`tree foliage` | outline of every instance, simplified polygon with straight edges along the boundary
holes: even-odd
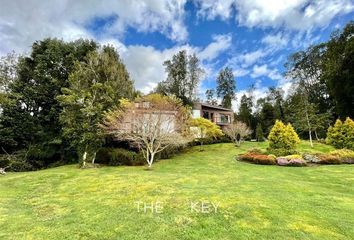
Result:
[[[343,148],[354,149],[354,121],[348,117],[343,123],[340,119],[337,119],[334,125],[329,127],[327,133],[326,143],[332,145],[337,148]]]
[[[134,91],[132,82],[126,69],[117,52],[112,47],[106,46],[101,50],[89,53],[86,62],[76,62],[74,70],[69,77],[69,86],[62,89],[63,94],[57,97],[63,109],[60,115],[60,121],[63,127],[63,135],[77,151],[81,162],[84,167],[88,158],[94,163],[96,153],[103,141],[103,134],[101,130],[98,126],[101,122],[104,116],[104,112],[117,106],[121,98],[131,98]]]
[[[289,122],[286,126],[281,120],[276,120],[276,121],[268,136],[269,143],[269,147],[270,151],[273,151],[277,153],[285,154],[289,154],[293,153],[296,149],[296,147],[300,142],[300,140],[297,134],[290,123]]]
[[[183,50],[173,56],[171,60],[164,61],[165,70],[168,74],[167,79],[159,84],[156,90],[157,93],[169,95],[174,95],[182,100],[185,105],[192,105],[196,97],[196,93],[198,85],[202,76],[204,72],[200,65],[199,59],[197,58],[195,54],[187,55],[187,51]]]
[[[68,77],[73,70],[75,61],[84,61],[87,54],[97,48],[97,44],[91,41],[81,40],[73,42],[66,42],[56,39],[43,39],[45,40],[35,42],[32,46],[30,56],[20,57],[16,65],[16,72],[10,74],[15,76],[6,87],[7,91],[7,103],[2,105],[2,114],[0,117],[0,144],[9,152],[20,149],[27,148],[31,145],[38,145],[39,148],[48,149],[48,148],[55,149],[63,155],[66,144],[61,137],[61,126],[59,122],[59,115],[62,109],[56,97],[61,94],[61,88],[69,86]]]
[[[263,129],[261,123],[258,123],[256,129],[256,138],[258,142],[260,142],[264,141],[264,136]]]
[[[232,106],[232,102],[235,98],[236,86],[236,82],[231,68],[227,67],[226,68],[221,70],[217,78],[217,89],[216,89],[218,97],[222,98],[222,106],[226,108],[231,108]]]

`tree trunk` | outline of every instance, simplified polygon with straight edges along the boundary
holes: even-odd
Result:
[[[85,167],[86,165],[87,152],[85,151],[83,155],[83,159],[82,157],[83,161],[82,166]]]
[[[312,136],[311,131],[311,127],[308,114],[307,109],[306,109],[305,113],[308,127],[309,131],[309,138],[311,147],[313,148]]]
[[[319,141],[318,134],[317,136],[317,131],[315,129],[314,133],[315,133],[316,140]]]
[[[151,153],[151,155],[150,153],[151,157],[148,163],[148,167],[151,168],[154,160],[154,157],[155,153]]]
[[[96,152],[93,154],[92,162],[93,166],[95,164]]]

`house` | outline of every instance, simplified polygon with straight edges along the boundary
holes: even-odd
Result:
[[[232,109],[224,108],[220,106],[203,103],[199,102],[194,104],[192,114],[193,118],[202,117],[208,119],[222,128],[229,125],[233,122],[234,118],[234,114]]]

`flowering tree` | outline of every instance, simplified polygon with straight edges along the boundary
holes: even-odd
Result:
[[[190,124],[191,130],[194,137],[199,138],[201,145],[200,149],[201,151],[203,147],[203,141],[206,137],[215,138],[222,136],[223,134],[219,126],[207,119],[203,118],[194,118],[196,119],[191,119]]]
[[[237,145],[235,146],[240,146],[241,140],[252,133],[251,129],[244,123],[240,121],[237,121],[232,124],[232,125],[225,127],[224,132],[226,135],[230,137],[232,141]]]
[[[163,96],[156,94],[152,94],[139,99],[133,103],[125,101],[121,103],[121,108],[107,113],[102,127],[107,133],[111,134],[117,139],[127,141],[131,144],[139,148],[143,153],[149,167],[151,167],[155,159],[156,154],[171,146],[180,146],[186,144],[189,139],[186,134],[184,124],[189,118],[188,110],[182,104],[180,100],[172,97]]]

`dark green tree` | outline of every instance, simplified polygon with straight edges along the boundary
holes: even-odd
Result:
[[[236,82],[231,68],[227,67],[226,68],[221,70],[217,78],[217,96],[221,98],[222,98],[222,106],[226,108],[231,108],[232,106],[232,102],[235,98],[236,86]]]
[[[237,119],[247,124],[247,126],[251,127],[252,125],[252,119],[253,117],[252,112],[253,102],[251,97],[247,97],[245,93],[241,98],[239,112],[237,116]]]
[[[124,64],[115,50],[111,47],[106,46],[101,50],[89,53],[86,62],[75,62],[74,70],[69,77],[69,87],[61,89],[64,94],[57,97],[63,109],[60,115],[60,122],[62,123],[64,136],[77,151],[80,163],[84,166],[88,160],[94,163],[97,151],[103,142],[104,136],[99,126],[104,116],[105,112],[118,106],[120,99],[125,98],[131,99],[134,93],[133,83],[130,78]]]
[[[354,119],[354,36],[354,22],[352,21],[346,25],[342,31],[338,31],[333,34],[330,40],[326,45],[326,50],[323,57],[322,80],[327,84],[329,95],[333,98],[335,106],[335,110],[339,117],[343,119],[348,116]]]
[[[201,67],[198,59],[195,54],[191,55],[187,55],[186,51],[182,50],[173,56],[171,60],[164,61],[165,70],[168,74],[167,79],[159,84],[156,90],[157,93],[168,95],[174,95],[182,100],[185,105],[192,105],[196,97],[196,91],[202,75],[203,71]]]
[[[8,94],[9,104],[2,106],[3,112],[0,118],[0,130],[1,140],[0,145],[10,151],[28,147],[30,145],[36,145],[40,148],[53,148],[57,151],[49,151],[52,153],[58,151],[62,152],[65,145],[61,137],[61,126],[59,122],[59,114],[62,109],[57,100],[56,97],[61,94],[61,88],[69,86],[68,77],[72,71],[75,61],[84,61],[87,54],[97,48],[97,44],[93,41],[81,40],[69,43],[56,39],[43,39],[45,40],[35,42],[32,46],[31,53],[29,56],[19,58],[16,68],[16,77],[8,87]]]

